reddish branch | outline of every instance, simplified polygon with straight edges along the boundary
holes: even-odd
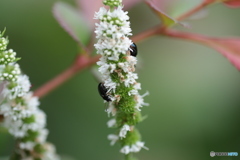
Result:
[[[180,21],[188,17],[189,17],[195,13],[196,13],[205,7],[215,2],[215,0],[206,0],[203,2],[202,3],[191,10],[182,15],[177,18],[178,21]]]
[[[50,92],[59,86],[72,77],[78,72],[79,72],[91,66],[97,62],[99,58],[99,56],[89,57],[88,55],[84,54],[78,56],[73,64],[74,65],[72,65],[60,74],[45,84],[34,92],[34,96],[42,97]]]

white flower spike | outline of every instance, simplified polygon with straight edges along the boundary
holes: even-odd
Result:
[[[107,124],[109,128],[116,127],[117,129],[117,135],[110,134],[107,138],[111,141],[111,145],[115,144],[118,140],[121,144],[122,148],[120,152],[126,155],[126,160],[127,160],[131,157],[130,153],[139,152],[141,148],[145,148],[143,142],[141,142],[141,137],[135,125],[142,120],[140,108],[149,104],[144,102],[143,98],[145,94],[141,96],[138,91],[141,89],[141,84],[136,81],[138,77],[137,73],[134,73],[137,62],[137,45],[127,37],[132,35],[129,20],[128,12],[123,11],[122,0],[103,0],[103,4],[110,7],[110,10],[103,7],[96,13],[94,18],[99,20],[99,23],[97,23],[95,33],[98,40],[95,46],[97,53],[101,55],[100,59],[97,63],[100,72],[102,76],[102,81],[98,87],[99,92],[102,98],[108,103],[108,107],[107,111],[109,116],[115,116]]]
[[[3,33],[0,33],[0,90],[1,94],[0,99],[0,115],[3,115],[4,119],[3,124],[13,136],[18,140],[18,151],[13,154],[18,157],[20,156],[22,160],[25,159],[34,160],[32,159],[51,160],[59,160],[59,158],[56,154],[53,146],[46,142],[48,131],[45,127],[46,127],[46,117],[44,112],[38,108],[39,104],[38,97],[34,97],[32,93],[29,91],[31,85],[28,76],[22,74],[19,66],[16,62],[20,59],[16,57],[16,53],[12,49],[6,50],[7,48],[8,40],[3,37]],[[21,154],[19,154],[19,150],[21,150]]]

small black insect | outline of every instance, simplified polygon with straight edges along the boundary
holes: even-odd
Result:
[[[137,45],[134,43],[133,42],[130,46],[130,48],[129,48],[131,56],[132,56],[136,57],[138,53],[137,49]]]
[[[98,90],[101,97],[108,102],[112,101],[108,94],[107,93],[107,89],[101,81],[98,86]]]

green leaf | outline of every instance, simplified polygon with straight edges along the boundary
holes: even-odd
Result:
[[[221,38],[211,37],[193,33],[189,33],[172,30],[168,30],[167,33],[168,36],[178,38],[189,40],[208,46],[216,50],[222,54],[224,56],[239,70],[240,70],[240,38]]]
[[[169,1],[164,0],[166,1],[165,4],[167,5],[166,12],[168,14],[172,17],[177,19],[177,18],[191,10],[202,3],[203,3],[204,0],[167,0]]]
[[[149,6],[158,16],[161,20],[163,26],[168,27],[170,27],[176,24],[182,24],[179,22],[175,19],[170,16],[164,12],[159,8],[155,5],[156,4],[152,2],[154,1],[148,1],[146,2]]]
[[[80,45],[85,46],[88,44],[91,36],[91,31],[89,26],[85,19],[84,20],[83,16],[80,11],[79,11],[73,7],[63,2],[59,2],[55,4],[53,9],[53,13],[55,17],[61,26],[71,35],[73,39],[77,41]]]
[[[176,24],[179,24],[184,26],[187,27],[189,27],[177,20],[180,18],[180,17],[196,7],[203,3],[203,0],[150,0],[146,2],[153,11],[158,15],[161,20],[163,25],[166,27],[170,27]]]

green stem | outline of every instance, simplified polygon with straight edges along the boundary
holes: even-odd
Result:
[[[125,155],[125,160],[129,160],[130,156],[130,154],[126,154],[128,155]]]
[[[110,11],[113,12],[114,10],[114,6],[110,6]]]
[[[132,153],[125,155],[125,160],[137,160],[133,155]]]

